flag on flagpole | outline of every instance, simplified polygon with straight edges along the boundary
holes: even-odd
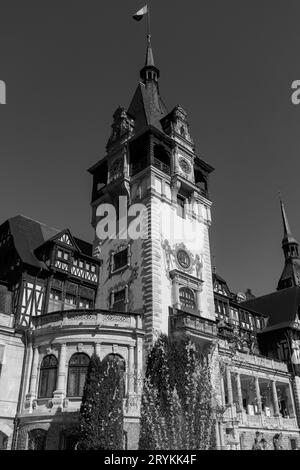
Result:
[[[133,19],[135,19],[137,21],[143,20],[142,19],[148,12],[148,5],[146,5],[136,13],[133,15]]]

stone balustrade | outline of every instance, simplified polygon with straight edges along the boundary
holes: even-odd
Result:
[[[249,414],[242,412],[244,413],[238,413],[237,416],[240,425],[247,426],[247,427],[264,428],[272,430],[297,430],[298,426],[296,418],[287,418],[271,416],[266,416],[263,414],[251,415],[247,415]]]
[[[202,333],[208,336],[217,336],[217,328],[216,323],[212,321],[202,317],[198,315],[193,314],[177,309],[170,309],[170,316],[171,328],[173,331],[180,330],[184,329],[193,331],[197,333]]]
[[[234,358],[234,362],[247,364],[249,366],[254,366],[260,370],[265,369],[271,370],[284,373],[288,373],[288,367],[286,363],[278,361],[265,357],[266,356],[253,355],[245,353],[236,352]]]
[[[53,312],[53,313],[33,318],[33,320],[36,330],[53,328],[76,327],[80,326],[85,327],[94,327],[100,329],[105,327],[110,328],[117,327],[115,328],[134,329],[142,329],[142,319],[140,314],[123,312],[117,312],[101,310],[67,310],[65,311]]]
[[[223,415],[221,420],[225,423],[234,423],[240,426],[247,427],[281,431],[282,430],[298,430],[297,418],[284,418],[281,416],[278,417],[274,416],[266,416],[264,413],[252,415],[247,414],[245,411],[241,412],[237,412],[236,405],[228,406]]]

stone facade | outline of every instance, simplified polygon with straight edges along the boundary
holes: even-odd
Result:
[[[187,335],[208,353],[214,394],[213,401],[216,420],[216,440],[218,449],[250,449],[254,447],[295,449],[300,446],[300,384],[288,361],[280,361],[261,355],[257,338],[265,331],[267,316],[244,305],[240,306],[224,281],[212,274],[209,234],[211,223],[211,203],[208,190],[208,178],[213,169],[196,154],[185,111],[179,106],[168,112],[161,98],[158,85],[159,71],[154,65],[151,45],[149,41],[146,66],[141,70],[141,79],[129,109],[119,108],[115,114],[106,155],[89,170],[93,177],[92,206],[92,225],[95,231],[94,246],[74,238],[67,229],[61,232],[20,216],[4,223],[0,229],[0,448],[15,449],[74,449],[78,438],[78,421],[87,364],[93,352],[102,360],[111,355],[116,356],[124,368],[124,448],[138,449],[140,404],[147,353],[160,332],[176,336]],[[140,218],[141,236],[134,238],[127,227],[134,227],[138,213]],[[109,238],[102,235],[108,226]],[[25,234],[30,234],[23,245]]]

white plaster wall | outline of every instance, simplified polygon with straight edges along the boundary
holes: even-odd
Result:
[[[17,337],[7,335],[4,333],[0,333],[0,345],[5,345],[4,359],[0,375],[0,417],[14,418],[16,413],[19,394],[23,362],[24,348],[21,339]],[[0,422],[0,431],[1,429],[1,420]]]

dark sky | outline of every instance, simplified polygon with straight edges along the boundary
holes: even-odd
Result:
[[[249,287],[258,295],[275,290],[283,265],[283,256],[281,250],[282,228],[278,197],[278,190],[282,192],[294,235],[300,239],[299,196],[300,106],[292,106],[290,98],[292,81],[300,78],[300,0],[189,0],[184,2],[177,0],[152,1],[151,6],[152,37],[156,63],[161,69],[160,89],[169,110],[180,103],[188,113],[192,132],[199,154],[216,169],[211,180],[211,194],[213,201],[212,251],[218,271],[227,280],[232,291],[242,291]],[[0,106],[0,221],[20,213],[59,228],[69,227],[75,235],[92,240],[93,234],[90,224],[90,204],[91,176],[85,171],[104,154],[113,114],[118,105],[128,106],[137,84],[145,53],[145,22],[136,23],[130,16],[144,5],[144,1],[64,0],[1,0],[0,25],[0,79],[7,82],[7,106]]]

